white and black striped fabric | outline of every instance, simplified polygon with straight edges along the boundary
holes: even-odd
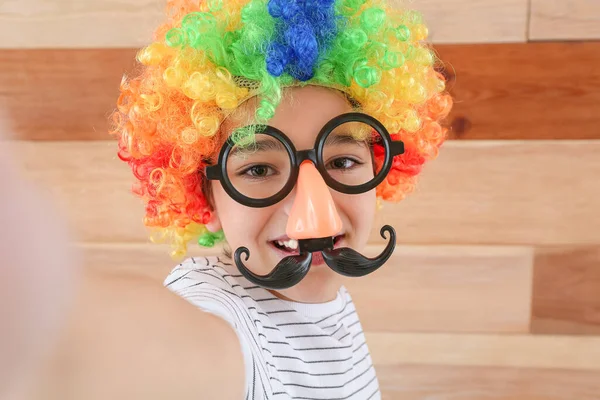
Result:
[[[268,291],[249,282],[229,263],[216,257],[188,259],[173,270],[164,282],[165,286],[201,309],[220,316],[232,325],[240,338],[246,367],[246,400],[272,399],[277,400],[381,400],[379,385],[359,319],[349,293],[342,286],[335,300],[322,304],[309,304],[290,302],[278,298]]]

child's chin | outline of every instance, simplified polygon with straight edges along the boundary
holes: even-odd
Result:
[[[310,271],[300,283],[290,288],[278,292],[294,301],[306,303],[323,303],[331,301],[335,299],[339,290],[343,283],[341,275],[336,274],[333,270],[324,267],[324,265],[316,268],[312,267]]]

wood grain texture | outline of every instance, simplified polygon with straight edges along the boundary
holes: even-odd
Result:
[[[600,141],[544,141],[538,142],[488,141],[448,142],[437,160],[429,164],[422,173],[420,184],[412,195],[398,205],[388,205],[377,215],[375,227],[390,222],[397,230],[402,243],[522,244],[535,245],[566,243],[595,244],[599,242],[600,204],[595,199],[600,191],[600,182],[596,177],[600,171],[600,160],[597,155]],[[381,241],[378,235],[373,234],[372,241]]]
[[[447,124],[452,127],[450,139],[600,139],[600,114],[596,111],[600,100],[600,42],[564,44],[557,43],[483,45],[442,45],[434,47],[446,64],[445,74],[451,79],[449,84],[456,103]],[[17,138],[32,140],[108,140],[108,119],[118,96],[118,85],[123,74],[135,68],[135,49],[106,49],[102,50],[0,50],[0,120],[11,127]],[[579,61],[565,63],[565,59]]]
[[[344,283],[350,291],[359,313],[363,327],[370,331],[403,332],[452,332],[527,333],[529,329],[532,270],[532,250],[528,248],[512,247],[426,246],[399,246],[384,268],[365,278],[348,280]],[[81,244],[87,267],[111,274],[147,277],[161,283],[176,263],[167,256],[165,247],[148,244]],[[203,250],[194,248],[189,256],[219,254],[218,250]],[[382,246],[369,246],[365,254],[379,254]]]
[[[531,331],[535,333],[552,334],[600,334],[600,245],[580,248],[561,248],[537,249],[535,255],[535,268],[532,303],[532,320]]]
[[[0,50],[0,105],[0,117],[4,125],[8,126],[8,131],[18,138],[37,140],[68,140],[109,139],[109,118],[119,95],[119,84],[124,73],[134,69],[136,50],[125,50]]]
[[[449,86],[456,102],[450,118],[452,138],[473,139],[600,139],[600,114],[597,110],[600,103],[600,42],[578,43],[557,43],[541,43],[490,45],[437,46],[439,56],[446,64],[445,74],[452,80]]]
[[[384,399],[389,400],[572,400],[597,400],[600,392],[600,373],[595,371],[555,370],[489,367],[468,367],[417,365],[400,365],[387,367],[376,367]]]
[[[361,279],[348,281],[346,285],[352,294],[364,328],[373,331],[398,332],[484,332],[527,333],[528,327],[532,280],[532,250],[528,248],[511,247],[429,246],[399,246],[385,268]],[[381,253],[374,250],[373,255]]]
[[[108,244],[86,243],[73,243],[74,247],[83,255],[85,268],[90,268],[107,275],[144,277],[161,284],[171,271],[182,260],[175,260],[170,257],[168,246],[149,243]],[[187,257],[200,257],[220,253],[219,249],[205,249],[195,245]]]
[[[421,0],[415,1],[397,0],[394,4],[404,4],[421,12],[430,31],[430,38],[433,43],[480,43],[523,42],[527,40],[526,36],[528,12],[528,0],[505,0],[501,1],[487,0],[470,1],[466,0]]]
[[[483,367],[502,367],[548,369],[565,369],[595,371],[600,375],[600,337],[579,336],[523,335],[493,335],[426,333],[384,333],[367,331],[366,336],[373,359],[377,364],[386,366],[408,364]]]
[[[1,2],[0,7],[0,48],[94,48],[117,47],[139,47],[151,41],[153,31],[163,18],[166,0],[106,0],[84,1],[56,0],[21,0]]]
[[[558,1],[538,0],[531,0],[531,10],[529,34],[529,39],[534,40],[563,40],[600,39],[600,2],[593,0],[562,0]]]
[[[437,160],[426,166],[415,193],[399,204],[387,204],[376,216],[375,229],[387,223],[396,228],[399,244],[418,244],[593,245],[599,243],[600,205],[596,200],[600,194],[600,157],[600,141],[527,142],[479,141],[468,142],[457,141],[447,143]],[[25,176],[45,186],[64,208],[72,223],[79,241],[119,243],[148,241],[142,224],[143,210],[141,202],[129,193],[133,178],[128,166],[116,158],[116,144],[112,142],[17,142],[13,151],[22,157]],[[382,244],[378,232],[373,232],[371,243]]]
[[[164,6],[167,0],[119,0],[115,1],[103,0],[80,2],[74,2],[66,0],[20,0],[0,3],[0,48],[118,48],[143,46],[151,40],[153,30],[164,18]],[[480,0],[476,2],[465,0],[421,0],[417,2],[401,0],[393,2],[396,5],[418,10],[424,13],[431,28],[433,41],[449,43],[526,41],[527,0],[506,0],[499,2],[492,0]]]

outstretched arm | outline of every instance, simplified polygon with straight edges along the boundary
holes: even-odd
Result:
[[[243,399],[244,372],[241,351],[237,336],[228,323],[219,318],[203,312],[148,278],[106,275],[99,273],[88,273],[84,280],[68,329],[59,346],[53,369],[60,372],[54,379],[52,390],[58,399],[149,399]]]
[[[17,175],[14,159],[9,159],[10,151],[0,139],[0,355],[0,398],[13,399],[31,398],[36,400],[155,399],[243,399],[244,375],[243,360],[237,335],[225,321],[201,311],[165,288],[161,284],[142,277],[119,276],[83,269],[78,255],[69,246],[66,224],[38,189]]]

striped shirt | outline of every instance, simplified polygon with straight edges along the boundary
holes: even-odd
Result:
[[[351,298],[345,288],[341,287],[335,300],[321,304],[305,304],[282,300],[266,290],[253,284],[237,273],[234,266],[216,257],[200,258],[189,259],[172,270],[164,283],[167,288],[203,310],[215,314],[230,323],[239,337],[243,353],[246,371],[246,400],[272,399],[277,400],[380,400],[381,396],[375,371],[358,316]]]

